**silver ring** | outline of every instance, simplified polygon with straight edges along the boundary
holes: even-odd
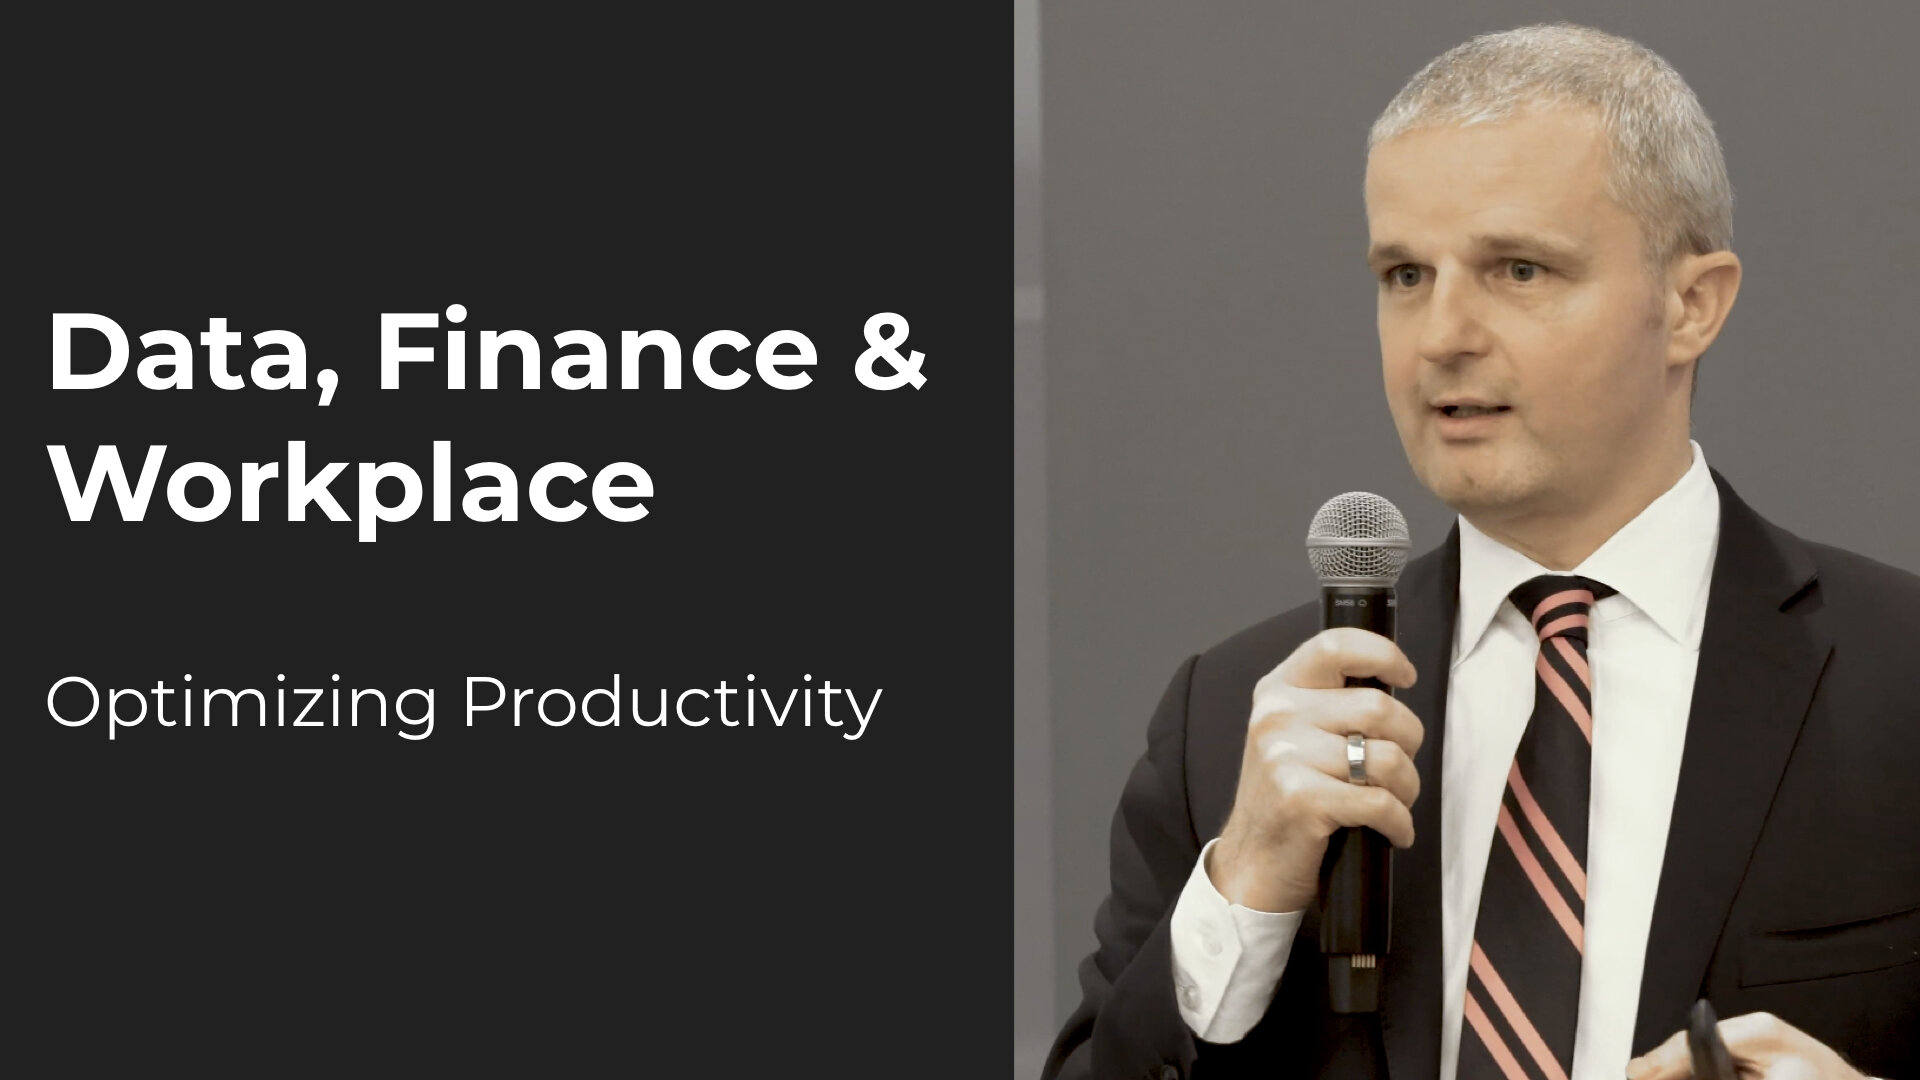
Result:
[[[1366,770],[1366,739],[1362,734],[1354,733],[1347,736],[1347,758],[1350,782],[1359,785],[1368,785]]]

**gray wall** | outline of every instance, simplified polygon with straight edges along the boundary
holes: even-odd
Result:
[[[1452,517],[1411,476],[1382,400],[1361,188],[1366,128],[1404,81],[1427,60],[1476,33],[1562,18],[1627,35],[1663,54],[1690,82],[1719,129],[1737,195],[1735,247],[1747,269],[1739,303],[1701,373],[1694,437],[1749,502],[1788,528],[1920,572],[1919,369],[1909,316],[1920,291],[1920,157],[1912,58],[1920,22],[1908,4],[1715,5],[1564,3],[1348,4],[1049,2],[1039,12],[1044,306],[1044,349],[1022,349],[1018,418],[1044,411],[1017,454],[1017,545],[1026,632],[1016,642],[1024,696],[1019,703],[1018,775],[1044,770],[1051,787],[1022,803],[1023,824],[1051,814],[1051,882],[1016,858],[1016,1002],[1016,1071],[1038,1068],[1020,1033],[1057,1024],[1079,998],[1073,966],[1092,945],[1091,916],[1104,891],[1108,820],[1164,683],[1185,656],[1314,593],[1301,545],[1308,516],[1329,495],[1358,487],[1383,493],[1406,511],[1419,548],[1439,541]],[[1034,989],[1019,946],[1045,940],[1023,898],[1052,889],[1050,987]],[[1035,735],[1050,731],[1050,760],[1036,763]]]
[[[1052,864],[1051,736],[1049,728],[1045,374],[1043,360],[1044,289],[1042,284],[1038,14],[1037,0],[1014,0],[1015,409],[1015,487],[1014,676],[1015,685],[1014,960],[1014,1071],[1017,1078],[1035,1076],[1055,1026],[1054,874]]]

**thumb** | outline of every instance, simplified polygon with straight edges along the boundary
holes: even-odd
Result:
[[[1626,1074],[1629,1080],[1688,1080],[1691,1076],[1691,1059],[1686,1031],[1680,1031],[1652,1050],[1628,1063]]]

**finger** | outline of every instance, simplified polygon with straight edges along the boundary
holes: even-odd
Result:
[[[1722,1038],[1732,1053],[1741,1058],[1752,1060],[1765,1058],[1784,1049],[1793,1036],[1800,1034],[1797,1029],[1769,1013],[1757,1012],[1729,1018],[1720,1022],[1719,1029]]]
[[[1416,755],[1424,740],[1424,726],[1408,706],[1382,691],[1369,687],[1321,690],[1290,690],[1288,701],[1310,718],[1313,724],[1344,739],[1347,734],[1359,733],[1372,741],[1391,741],[1411,756]]]
[[[1343,687],[1347,678],[1376,678],[1394,687],[1412,687],[1416,678],[1415,669],[1394,641],[1381,635],[1351,627],[1338,627],[1325,630],[1304,642],[1271,673],[1289,685],[1305,688],[1328,689]]]
[[[1688,1080],[1691,1076],[1691,1059],[1686,1031],[1682,1030],[1646,1054],[1629,1062],[1627,1069],[1628,1080]]]
[[[1356,827],[1373,828],[1398,848],[1409,848],[1416,838],[1410,810],[1388,790],[1319,777],[1320,782],[1328,786],[1320,803],[1330,827]]]
[[[1413,762],[1399,745],[1385,738],[1365,742],[1365,786],[1384,788],[1404,805],[1410,807],[1419,797],[1421,781]],[[1298,756],[1330,779],[1351,784],[1346,737],[1317,729],[1309,733],[1303,746],[1298,747]],[[1297,739],[1298,733],[1288,733]]]
[[[1299,726],[1299,721],[1343,737],[1354,732],[1375,740],[1386,739],[1397,743],[1410,754],[1416,754],[1424,739],[1424,726],[1408,706],[1382,691],[1369,687],[1330,689],[1305,689],[1276,682],[1265,682],[1256,689],[1250,718],[1253,725],[1279,715],[1284,726]]]
[[[1829,1076],[1855,1076],[1859,1075],[1835,1050],[1784,1020],[1767,1012],[1755,1012],[1731,1018],[1718,1023],[1719,1034],[1737,1063],[1756,1066],[1766,1070],[1768,1075],[1783,1074]]]

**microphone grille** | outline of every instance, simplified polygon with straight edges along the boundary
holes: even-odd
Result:
[[[1390,501],[1369,492],[1347,492],[1327,501],[1313,517],[1307,538],[1308,556],[1322,585],[1393,586],[1406,565],[1410,549],[1410,536],[1404,517]]]

